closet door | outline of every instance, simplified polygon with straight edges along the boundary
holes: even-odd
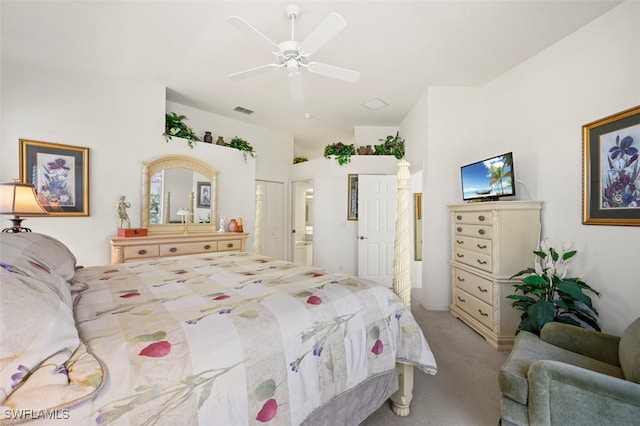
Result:
[[[285,209],[284,188],[284,183],[280,182],[262,181],[256,181],[256,185],[261,184],[264,191],[263,214],[263,242],[262,253],[267,256],[283,259],[285,258],[284,243],[284,223],[285,219],[284,214]]]

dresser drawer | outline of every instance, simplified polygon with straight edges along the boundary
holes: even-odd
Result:
[[[482,239],[480,238],[470,237],[459,235],[454,236],[454,247],[472,251],[486,255],[491,257],[491,240]]]
[[[194,242],[192,243],[180,243],[164,244],[160,245],[160,256],[175,256],[179,255],[203,253],[209,252],[213,252],[217,251],[218,243],[216,242]]]
[[[475,224],[486,225],[491,225],[491,219],[492,215],[490,211],[482,211],[478,212],[455,212],[453,216],[455,223]]]
[[[457,288],[459,288],[476,297],[489,305],[492,305],[492,282],[481,277],[461,269],[454,267],[454,283]]]
[[[454,298],[455,305],[470,315],[475,319],[493,331],[492,307],[459,288],[456,288]]]
[[[218,251],[231,251],[240,250],[242,245],[242,241],[240,240],[225,240],[227,241],[222,241],[218,242]]]
[[[490,226],[464,224],[457,224],[454,226],[455,231],[455,235],[483,238],[492,239],[492,227]]]
[[[139,245],[137,246],[132,246],[124,247],[124,259],[128,260],[132,260],[157,257],[159,256],[159,245]]]
[[[492,261],[490,256],[468,250],[456,248],[454,250],[454,260],[468,265],[488,272],[492,272]]]

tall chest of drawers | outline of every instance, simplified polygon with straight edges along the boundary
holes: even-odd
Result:
[[[529,201],[498,201],[449,206],[451,217],[452,251],[451,256],[452,286],[452,303],[450,307],[452,313],[482,335],[490,345],[499,350],[508,350],[512,347],[517,327],[520,321],[520,312],[511,306],[511,300],[505,297],[515,292],[513,285],[519,279],[509,280],[512,275],[533,265],[534,257],[533,251],[537,249],[540,234],[541,220],[541,203]]]

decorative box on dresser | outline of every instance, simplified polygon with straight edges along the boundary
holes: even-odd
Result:
[[[541,202],[525,201],[494,201],[449,206],[452,229],[452,255],[451,260],[453,301],[450,307],[452,313],[484,337],[487,342],[498,350],[508,350],[512,347],[517,327],[520,321],[520,312],[511,306],[511,301],[505,297],[515,292],[513,284],[519,281],[509,279],[516,273],[533,265],[534,257],[533,251],[538,247],[541,224]]]
[[[111,237],[111,263],[114,264],[143,259],[223,251],[246,251],[246,240],[249,234],[230,232],[228,233],[205,233],[183,234],[157,234],[141,237]]]

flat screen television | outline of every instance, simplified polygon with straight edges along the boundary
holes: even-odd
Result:
[[[513,157],[511,152],[504,154],[492,157],[485,160],[469,164],[461,167],[461,179],[463,196],[463,200],[468,201],[493,201],[505,196],[515,196],[515,180],[513,164]]]

